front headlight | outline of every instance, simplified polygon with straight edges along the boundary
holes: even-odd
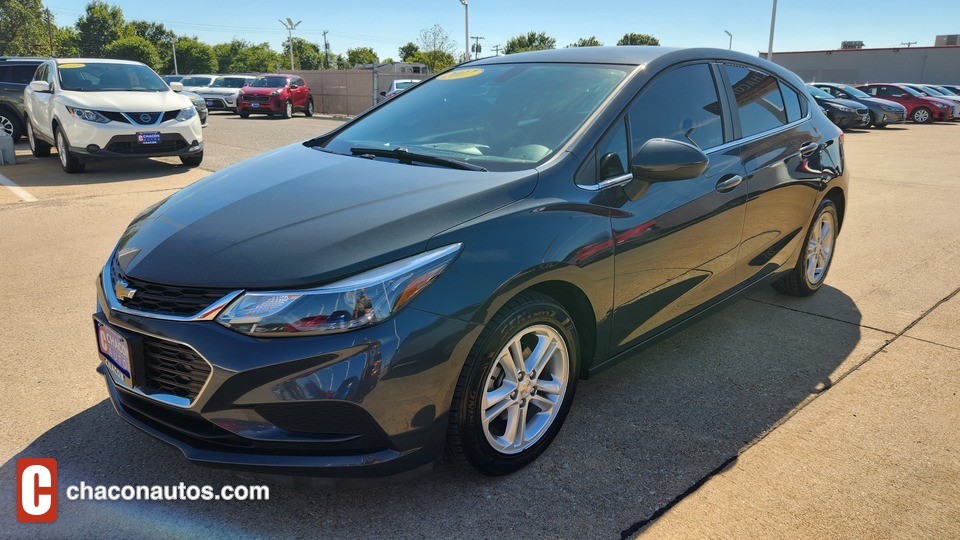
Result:
[[[936,106],[943,109],[948,109],[952,107],[950,106],[945,104],[939,103],[935,103]]]
[[[278,90],[271,91],[270,94],[272,96],[276,96],[281,94],[281,90],[278,89]]]
[[[194,106],[181,109],[175,119],[179,121],[184,121],[188,120],[192,118],[196,115],[196,110]]]
[[[881,105],[882,110],[888,112],[897,113],[902,112],[905,110],[901,107],[897,107],[886,105]]]
[[[857,111],[853,108],[852,108],[837,104],[831,104],[832,107],[837,110],[842,112],[849,113],[854,113]]]
[[[97,111],[88,109],[77,108],[66,106],[68,113],[78,118],[91,122],[104,124],[110,122],[110,120]]]
[[[456,257],[463,245],[458,243],[429,251],[425,253],[395,262],[316,289],[290,291],[250,292],[245,293],[232,302],[215,321],[238,332],[258,337],[283,337],[316,335],[337,333],[377,324],[389,318],[436,279]]]

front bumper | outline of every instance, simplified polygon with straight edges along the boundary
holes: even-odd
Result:
[[[209,95],[199,94],[204,98],[206,106],[211,110],[234,110],[237,106],[237,100],[236,96],[216,95]]]
[[[86,158],[131,158],[190,155],[203,151],[202,122],[198,114],[186,121],[170,120],[153,125],[139,125],[114,121],[104,124],[96,124],[67,115],[59,119],[70,147],[71,153]],[[146,132],[160,132],[161,141],[153,144],[136,144],[137,134]]]
[[[107,308],[99,309],[93,318],[131,338],[166,341],[188,347],[210,365],[209,376],[198,394],[190,399],[169,399],[143,377],[151,371],[149,354],[131,345],[132,373],[131,387],[105,367],[105,357],[98,371],[104,375],[113,405],[122,418],[149,434],[176,447],[191,461],[210,466],[321,476],[385,476],[418,467],[437,459],[443,451],[449,406],[462,363],[480,330],[477,325],[407,307],[387,322],[361,330],[319,337],[261,339],[236,333],[211,320],[186,322],[149,318]],[[102,278],[98,286],[98,306],[109,306]]]
[[[268,99],[259,101],[249,101],[242,96],[237,102],[237,112],[260,113],[274,113],[283,111],[285,102],[281,96],[269,96]]]
[[[886,125],[900,123],[904,123],[906,120],[906,111],[898,112],[892,112],[881,109],[874,111],[874,113],[877,118],[874,125]]]
[[[842,129],[861,127],[867,126],[870,122],[870,118],[869,114],[860,114],[853,112],[849,113],[835,110],[830,110],[830,118],[833,123]]]

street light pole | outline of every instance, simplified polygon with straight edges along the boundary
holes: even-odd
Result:
[[[768,48],[767,60],[773,62],[773,46],[775,26],[776,15],[777,7],[777,0],[773,0],[771,20],[769,41]]]
[[[733,34],[726,30],[723,31],[729,36],[729,43],[728,50],[732,50],[732,44]]]
[[[292,38],[292,31],[298,27],[303,21],[299,21],[294,24],[291,18],[286,18],[286,24],[283,20],[279,20],[284,27],[288,30],[288,44],[290,53],[291,71],[295,70],[294,63],[293,45]]]
[[[469,27],[468,0],[459,0],[465,9],[465,55],[464,57],[465,61],[470,59]]]

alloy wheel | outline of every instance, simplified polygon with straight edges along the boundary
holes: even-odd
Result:
[[[828,268],[834,249],[836,224],[832,213],[823,212],[813,226],[808,238],[806,254],[806,277],[811,285],[816,285],[823,279]]]
[[[913,113],[913,118],[916,123],[925,123],[930,119],[930,114],[927,110],[923,109],[918,109]]]
[[[487,441],[495,450],[504,454],[517,454],[531,447],[542,438],[559,414],[569,377],[569,354],[566,343],[558,331],[547,325],[535,325],[523,329],[511,338],[496,356],[485,378],[481,407],[482,413],[482,429]]]
[[[58,156],[62,165],[66,169],[68,166],[68,153],[62,132],[59,128],[56,133],[56,145]]]
[[[12,137],[14,133],[14,126],[12,121],[6,116],[0,114],[0,134],[6,135]]]

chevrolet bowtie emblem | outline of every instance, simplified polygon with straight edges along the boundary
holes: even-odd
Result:
[[[136,289],[129,288],[128,283],[123,280],[119,280],[114,284],[114,289],[115,295],[118,300],[127,300],[132,299],[137,291]]]

